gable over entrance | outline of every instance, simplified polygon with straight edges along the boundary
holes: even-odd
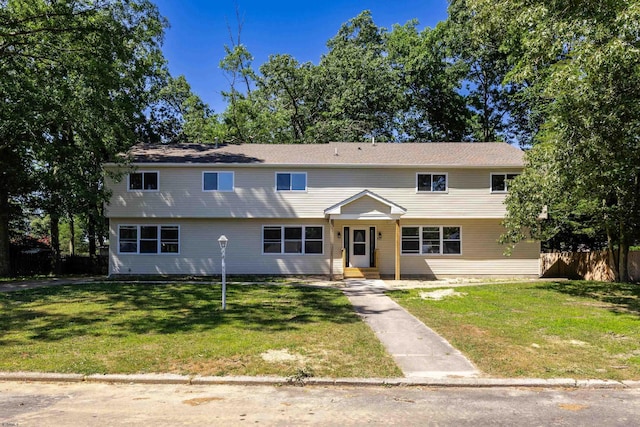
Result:
[[[325,216],[330,219],[369,220],[397,220],[407,212],[406,209],[368,190],[364,190],[324,210]]]

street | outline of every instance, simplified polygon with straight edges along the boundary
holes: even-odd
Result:
[[[0,426],[110,426],[129,425],[152,426],[201,425],[421,425],[492,426],[496,425],[543,426],[579,426],[588,425],[625,426],[636,425],[640,417],[640,388],[620,389],[456,388],[381,387],[257,386],[214,385],[148,385],[136,384],[1,382],[0,387]]]

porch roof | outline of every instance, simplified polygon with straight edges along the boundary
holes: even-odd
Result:
[[[380,196],[375,193],[368,190],[364,190],[324,210],[325,216],[332,219],[398,219],[408,211],[401,206]],[[358,210],[358,209],[347,211],[346,207],[366,198],[372,199],[378,205],[383,209],[377,209],[369,206],[364,209]]]

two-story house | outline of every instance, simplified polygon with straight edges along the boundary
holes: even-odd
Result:
[[[512,276],[537,276],[539,272],[539,242],[520,243],[510,256],[503,255],[505,247],[497,242],[503,230],[501,222],[505,214],[504,200],[511,178],[523,168],[523,151],[504,143],[329,143],[308,145],[280,145],[250,144],[221,146],[190,144],[163,146],[138,145],[129,152],[133,169],[126,169],[123,180],[107,182],[112,194],[107,210],[110,226],[110,275],[145,274],[211,275],[220,273],[219,236],[224,235],[229,239],[226,255],[227,273],[232,274],[279,274],[353,276],[362,273],[391,277]],[[120,168],[112,163],[107,168]]]

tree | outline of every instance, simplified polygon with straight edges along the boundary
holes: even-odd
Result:
[[[508,2],[503,2],[504,10],[500,5],[490,6],[488,2],[472,0],[451,0],[448,10],[448,19],[441,24],[445,46],[455,68],[460,68],[464,73],[466,103],[470,113],[469,121],[470,139],[477,141],[492,141],[503,140],[526,146],[531,143],[532,132],[528,117],[528,104],[522,94],[525,83],[506,79],[507,74],[513,69],[513,64],[505,47],[509,44],[512,33],[508,31],[510,19]]]
[[[510,78],[533,81],[530,90],[545,101],[538,106],[544,123],[527,158],[525,173],[515,181],[507,200],[508,212],[506,222],[509,232],[504,237],[504,241],[515,242],[529,235],[549,237],[562,224],[580,230],[600,230],[606,233],[618,280],[628,281],[627,257],[630,243],[640,236],[640,100],[640,3],[627,1],[589,2],[568,5],[549,1],[533,3],[522,1],[511,9],[513,28],[520,27],[518,61]],[[548,206],[550,221],[538,221],[537,217],[543,205]]]
[[[257,96],[263,97],[268,109],[274,114],[274,130],[273,135],[275,140],[282,143],[289,142],[301,143],[310,142],[308,133],[310,129],[320,118],[320,106],[323,90],[321,85],[317,84],[318,67],[310,63],[300,64],[291,55],[271,55],[268,61],[260,67],[260,78],[257,83],[258,87]]]
[[[180,75],[176,78],[169,76],[159,84],[157,88],[151,91],[155,98],[150,105],[148,119],[143,132],[143,141],[150,143],[159,143],[168,144],[188,142],[213,142],[218,138],[222,139],[223,135],[218,118],[207,104],[203,102],[199,96],[193,93],[189,84],[184,76]]]
[[[328,41],[329,52],[322,57],[319,66],[323,68],[326,76],[330,77],[325,82],[327,91],[325,96],[326,108],[323,112],[324,118],[328,123],[327,128],[331,130],[330,138],[335,140],[358,141],[371,137],[393,138],[393,125],[399,98],[398,83],[396,75],[386,57],[384,44],[386,29],[375,26],[370,11],[363,11],[359,15],[343,24],[336,35]]]
[[[164,72],[164,62],[159,46],[166,22],[161,18],[155,6],[146,0],[59,1],[45,0],[14,0],[5,2],[0,14],[0,71],[5,78],[0,85],[0,94],[4,100],[2,126],[0,130],[0,170],[22,170],[15,175],[4,175],[0,181],[0,205],[10,205],[11,200],[36,191],[40,206],[51,215],[52,241],[56,250],[57,222],[65,215],[80,213],[88,217],[90,252],[95,253],[95,240],[101,226],[100,215],[101,207],[107,196],[102,185],[102,164],[136,142],[136,130],[145,122],[144,112],[150,101],[149,89]],[[8,275],[8,215],[0,217],[0,275]]]
[[[387,34],[385,43],[389,61],[398,77],[399,90],[402,94],[398,101],[399,107],[396,113],[396,127],[399,138],[408,140],[427,141],[461,141],[465,137],[469,116],[464,97],[459,94],[459,86],[464,76],[461,67],[453,66],[449,63],[445,44],[444,27],[440,25],[434,29],[426,28],[421,32],[416,29],[417,21],[411,21],[402,26],[395,25],[392,31]]]

